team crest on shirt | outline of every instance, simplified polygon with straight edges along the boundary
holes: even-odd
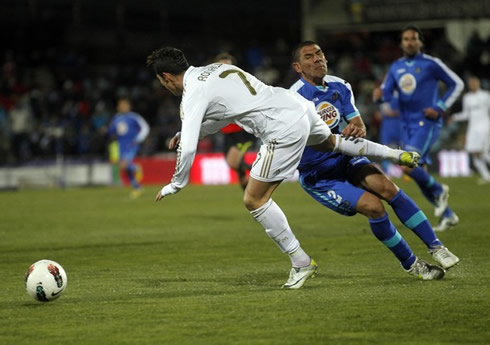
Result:
[[[126,122],[120,121],[122,122],[118,122],[116,126],[116,130],[118,135],[121,136],[125,135],[128,131],[128,126]]]
[[[315,106],[318,113],[322,119],[330,128],[335,128],[340,122],[340,113],[338,109],[332,104],[328,102],[322,102]]]
[[[415,91],[417,84],[415,77],[412,74],[408,73],[404,73],[399,80],[399,87],[401,91],[405,94],[411,94]]]

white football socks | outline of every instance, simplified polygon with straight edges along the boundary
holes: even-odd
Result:
[[[287,253],[289,256],[293,267],[304,267],[310,265],[310,257],[301,249],[299,241],[297,240],[288,223],[286,216],[276,203],[270,198],[266,203],[257,209],[250,212],[253,216],[264,228],[268,236],[275,242],[282,252]]]
[[[336,137],[336,142],[334,152],[340,152],[353,157],[360,156],[365,156],[383,159],[388,159],[395,162],[399,161],[400,156],[404,151],[402,150],[394,149],[384,145],[376,143],[366,139],[362,138],[349,137],[347,138],[342,136],[338,134],[331,134]]]
[[[490,180],[490,174],[487,167],[486,163],[483,159],[475,157],[473,157],[473,163],[478,172],[484,180]]]

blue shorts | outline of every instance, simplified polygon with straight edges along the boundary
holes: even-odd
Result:
[[[352,216],[357,213],[355,209],[358,202],[362,194],[366,192],[364,189],[352,185],[349,180],[359,169],[366,165],[371,163],[366,157],[357,157],[350,160],[342,166],[344,173],[344,178],[335,178],[329,179],[328,177],[314,178],[306,177],[300,173],[299,181],[303,189],[322,205],[340,214],[347,216]]]
[[[121,161],[125,161],[129,163],[133,161],[139,149],[139,145],[127,145],[123,146],[121,145],[119,146],[120,150],[120,154],[119,159]]]
[[[379,143],[390,146],[396,146],[400,144],[400,117],[383,117],[380,129],[379,136]]]
[[[417,151],[421,156],[420,163],[429,165],[433,163],[429,155],[431,148],[438,138],[440,133],[440,124],[436,121],[428,119],[425,119],[411,125],[402,124],[402,131],[401,140],[403,149],[407,151]]]

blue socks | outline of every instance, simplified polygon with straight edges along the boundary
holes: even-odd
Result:
[[[442,192],[442,188],[441,184],[436,181],[425,169],[421,167],[416,167],[418,168],[413,169],[410,175],[417,184],[421,190],[424,196],[433,204],[436,197]]]
[[[396,229],[389,219],[386,213],[383,217],[375,219],[369,219],[369,223],[372,231],[375,236],[379,240],[392,251],[393,254],[397,257],[404,269],[408,270],[416,260],[416,257],[406,242]]]
[[[453,213],[452,209],[448,206],[444,212],[443,211],[442,217],[446,217],[450,218],[453,217]]]
[[[137,170],[137,166],[134,164],[132,163],[127,167],[126,172],[128,177],[133,188],[137,189],[140,188],[140,185],[136,179],[136,178],[135,174]]]
[[[404,225],[410,229],[425,243],[428,248],[431,248],[435,246],[442,245],[441,241],[436,236],[433,229],[424,213],[419,208],[402,190],[401,189],[389,203],[400,220]]]

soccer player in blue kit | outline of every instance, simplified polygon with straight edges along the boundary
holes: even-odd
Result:
[[[433,258],[445,269],[452,267],[460,260],[446,248],[436,236],[425,215],[412,200],[365,157],[353,157],[340,153],[323,153],[306,146],[298,169],[300,173],[300,183],[304,190],[320,203],[338,213],[348,216],[360,213],[368,217],[370,226],[374,234],[384,245],[388,247],[399,260],[406,272],[426,280],[443,278],[444,270],[416,257],[404,239],[390,220],[381,200],[388,202],[402,223],[413,231],[426,245]],[[327,75],[327,60],[322,50],[315,42],[307,41],[299,44],[293,53],[293,67],[302,77],[290,88],[313,102],[319,114],[334,133],[340,133],[349,140],[361,140],[366,134],[366,129],[359,112],[354,103],[354,98],[350,85],[345,81],[337,77]],[[348,122],[344,129],[340,129],[341,121]]]
[[[130,197],[134,198],[138,197],[142,191],[136,175],[138,168],[133,161],[139,149],[141,143],[147,136],[149,132],[149,126],[145,120],[138,114],[131,111],[131,104],[129,99],[122,98],[118,100],[117,113],[110,124],[108,130],[109,135],[117,139],[119,150],[119,156],[118,158],[120,169],[126,173],[133,189]]]
[[[390,147],[400,147],[400,119],[398,107],[398,97],[393,97],[390,102],[385,102],[379,105],[379,110],[381,114],[381,124],[379,130],[379,142]],[[388,174],[392,167],[392,163],[385,159],[381,164],[384,172]]]
[[[436,181],[427,171],[426,166],[431,164],[429,153],[431,147],[439,137],[439,133],[442,126],[442,115],[455,101],[463,91],[464,85],[463,81],[440,60],[421,52],[423,46],[421,30],[417,27],[411,24],[401,31],[401,46],[404,56],[393,63],[380,89],[374,89],[373,94],[373,101],[389,101],[396,89],[399,95],[399,106],[402,124],[401,139],[403,148],[418,152],[421,156],[421,166],[414,169],[403,169],[418,185],[424,195],[435,207],[434,213],[436,217],[441,217],[438,225],[433,228],[437,231],[443,231],[459,223],[459,218],[448,205],[449,187]],[[440,80],[446,85],[447,91],[440,97],[438,87]]]

